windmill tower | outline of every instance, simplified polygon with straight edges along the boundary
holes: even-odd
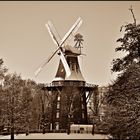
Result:
[[[66,45],[63,44],[67,42],[66,41],[71,35],[75,35],[76,32],[81,25],[82,23],[82,19],[78,18],[76,22],[74,24],[62,39],[60,37],[53,25],[49,20],[47,24],[46,25],[48,30],[54,42],[57,46],[57,48],[55,51],[43,65],[37,70],[36,75],[40,72],[43,67],[51,60],[56,53],[60,56],[60,60],[57,72],[56,73],[55,77],[51,83],[46,85],[44,88],[49,91],[49,92],[52,96],[51,126],[50,126],[52,130],[62,130],[67,129],[69,124],[71,123],[78,124],[88,124],[87,115],[87,104],[90,97],[93,93],[96,94],[97,86],[95,85],[90,84],[86,83],[86,82],[81,72],[81,71],[78,59],[81,54],[81,47],[80,43],[76,42],[75,46],[73,48],[70,44]]]

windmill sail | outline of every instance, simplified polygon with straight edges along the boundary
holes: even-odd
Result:
[[[59,47],[51,54],[53,55],[49,55],[51,56],[39,67],[35,73],[35,76],[37,76],[41,71],[46,64],[50,61],[60,48]]]
[[[62,46],[69,37],[70,35],[75,34],[81,25],[83,21],[80,17],[79,17],[72,27],[70,29],[65,35],[61,41],[59,45]]]
[[[40,68],[38,68],[34,74],[35,74],[36,77],[40,72],[41,72],[42,68],[41,66]]]
[[[60,57],[66,72],[66,77],[69,77],[71,75],[71,71],[67,62],[64,55],[63,54],[61,50],[60,53]]]
[[[52,37],[52,39],[57,46],[59,46],[60,40],[61,42],[61,37],[60,36],[54,27],[51,21],[47,21],[49,22],[46,24],[45,24],[51,37]]]
[[[67,62],[65,57],[64,56],[63,52],[60,50],[60,58],[62,62],[66,72],[66,77],[69,77],[71,73],[70,69]],[[58,48],[46,61],[39,67],[35,73],[35,77],[36,76],[40,73],[43,68],[53,57],[60,48],[58,46]]]

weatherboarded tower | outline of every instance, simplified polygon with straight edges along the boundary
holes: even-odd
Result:
[[[93,94],[97,87],[96,85],[88,84],[85,80],[81,72],[79,63],[78,58],[81,54],[79,50],[75,48],[68,45],[64,47],[65,49],[65,57],[70,68],[71,72],[70,76],[66,78],[66,73],[63,65],[61,61],[60,59],[60,61],[56,75],[52,83],[48,84],[47,84],[45,88],[50,92],[53,97],[52,104],[52,112],[51,125],[52,123],[51,129],[60,130],[66,129],[68,128],[68,124],[73,124],[71,123],[78,124],[88,124],[87,113],[87,104],[91,94]]]

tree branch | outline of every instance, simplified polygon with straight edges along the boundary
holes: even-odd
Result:
[[[135,26],[136,24],[136,19],[132,8],[132,4],[131,7],[128,9],[131,11],[134,21]]]

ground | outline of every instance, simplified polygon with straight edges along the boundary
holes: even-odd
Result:
[[[30,134],[27,136],[24,134],[15,135],[15,139],[107,139],[107,136],[106,135],[94,134],[95,135],[89,134],[72,134],[68,135],[65,133],[48,133],[44,134],[38,133],[33,133],[35,134]],[[10,138],[9,134],[8,136],[0,136],[0,139],[10,139]]]

